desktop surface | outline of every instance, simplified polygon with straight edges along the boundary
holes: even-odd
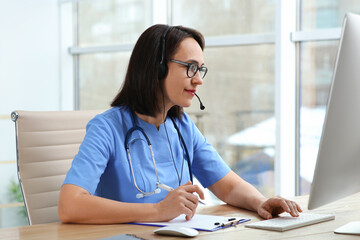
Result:
[[[283,232],[278,232],[247,228],[242,224],[214,232],[202,232],[194,239],[205,239],[209,240],[222,239],[324,239],[359,239],[359,236],[339,234],[334,233],[335,229],[349,222],[358,220],[360,215],[360,193],[353,195],[311,211],[311,213],[316,213],[331,214],[335,215],[335,220],[325,222],[312,225]],[[99,239],[122,234],[133,234],[140,238],[147,239],[180,239],[179,237],[161,236],[156,235],[152,232],[157,228],[155,227],[125,224],[102,225],[69,224],[53,223],[48,224],[42,224],[30,226],[0,229],[0,239],[21,239],[25,240],[34,239],[38,240],[47,239]],[[256,213],[240,209],[227,205],[220,205],[216,206],[199,206],[197,213],[224,216],[242,216],[247,218],[251,218],[253,222],[261,220]],[[308,202],[308,196],[300,196],[292,199],[299,203],[305,212],[308,212],[306,207]]]

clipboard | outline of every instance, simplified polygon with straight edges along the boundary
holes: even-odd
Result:
[[[248,218],[237,217],[221,216],[209,215],[195,214],[191,220],[187,221],[184,214],[183,214],[168,222],[138,222],[128,223],[131,224],[161,227],[169,226],[186,227],[195,229],[201,231],[207,231],[211,232],[215,231],[240,224],[252,220]]]

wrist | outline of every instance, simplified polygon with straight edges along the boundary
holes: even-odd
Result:
[[[133,218],[131,221],[131,222],[135,222],[150,221],[158,221],[158,215],[159,217],[158,211],[157,204],[151,203],[136,203],[136,205],[133,214]]]
[[[148,204],[150,205],[145,207],[149,209],[148,215],[149,213],[148,218],[149,218],[148,221],[160,221],[160,215],[161,217],[160,211],[161,213],[160,209],[160,205],[159,204],[161,203],[151,203],[153,204]]]
[[[254,201],[254,210],[258,212],[260,207],[264,204],[263,203],[267,201],[267,198],[266,198],[262,196],[262,197],[259,198]]]

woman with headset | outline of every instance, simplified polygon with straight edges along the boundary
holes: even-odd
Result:
[[[297,203],[280,197],[266,198],[252,186],[232,171],[223,161],[216,151],[206,140],[196,127],[187,114],[183,112],[183,107],[189,107],[198,87],[203,84],[203,79],[207,72],[203,58],[204,38],[198,31],[180,26],[154,25],[146,30],[139,38],[132,52],[123,86],[111,104],[112,108],[97,116],[88,123],[86,136],[83,141],[61,188],[58,207],[59,218],[64,222],[108,224],[141,221],[168,221],[184,213],[188,220],[193,217],[200,198],[204,200],[204,195],[199,186],[191,184],[193,174],[204,187],[210,189],[218,198],[231,205],[255,211],[262,217],[266,219],[285,211],[296,217],[302,210]]]

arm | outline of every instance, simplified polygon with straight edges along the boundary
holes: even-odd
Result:
[[[227,175],[209,187],[209,188],[218,198],[227,203],[234,206],[258,212],[261,217],[268,219],[275,215],[279,214],[285,211],[289,213],[293,216],[298,216],[298,212],[302,211],[299,205],[293,201],[287,200],[281,197],[275,197],[267,199],[253,186],[244,180],[232,171],[230,171]]]
[[[121,223],[141,221],[168,221],[184,213],[187,220],[191,219],[195,212],[198,202],[197,196],[191,193],[196,192],[204,199],[203,192],[196,186],[188,183],[168,193],[168,195],[164,200],[156,204],[144,203],[129,203],[121,202],[94,196],[84,189],[75,185],[69,184],[64,184],[61,189],[58,206],[58,213],[60,218],[63,223],[79,223],[102,224]]]
[[[122,223],[142,220],[146,221],[147,220],[152,221],[151,217],[155,216],[157,212],[153,204],[143,204],[125,203],[94,196],[92,195],[84,189],[75,185],[69,184],[64,184],[61,189],[58,206],[58,213],[62,222],[67,223],[86,223],[99,224]]]

